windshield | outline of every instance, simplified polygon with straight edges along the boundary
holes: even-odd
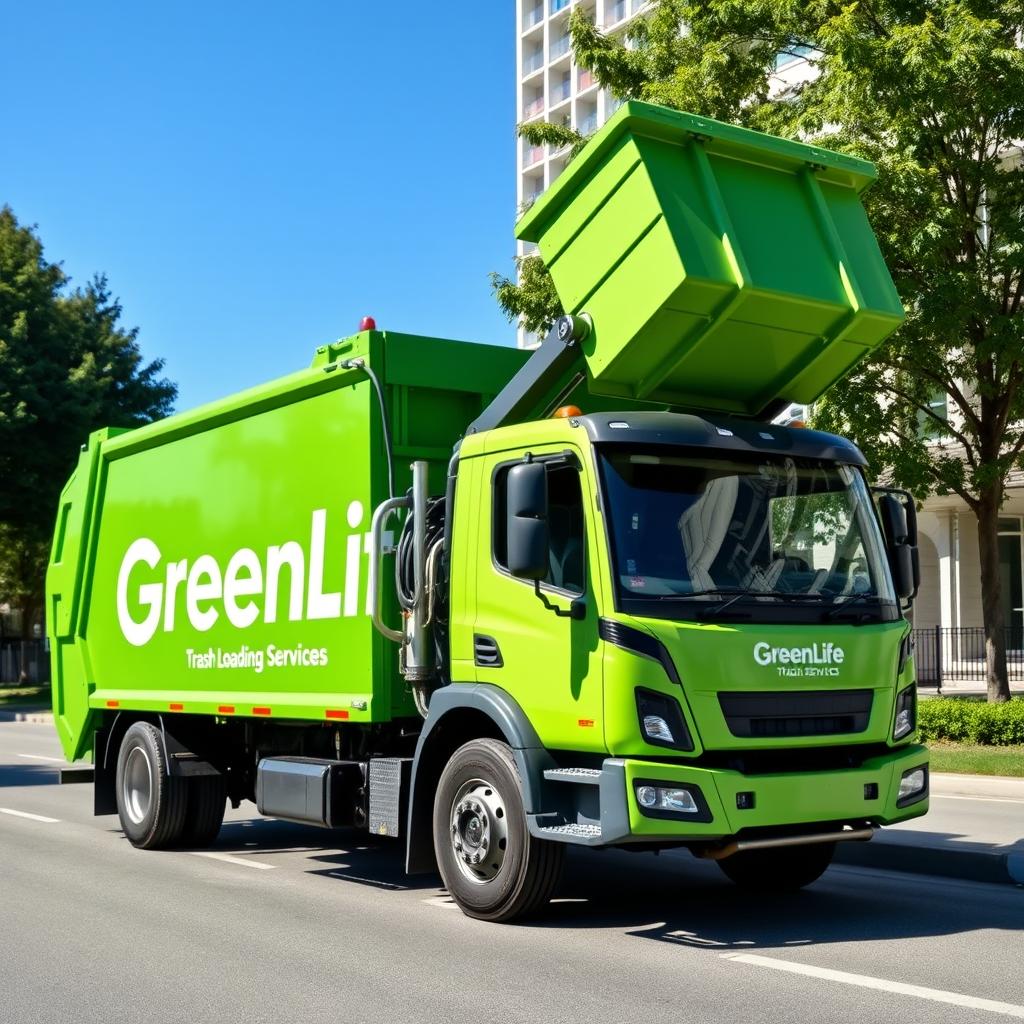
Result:
[[[752,457],[692,455],[678,448],[657,452],[625,447],[602,451],[602,473],[619,607],[633,614],[692,619],[739,618],[780,621],[895,619],[899,614],[868,489],[860,473],[850,466],[767,454]]]

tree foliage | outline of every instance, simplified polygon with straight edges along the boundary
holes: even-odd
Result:
[[[137,330],[120,327],[121,308],[102,275],[73,291],[61,266],[45,260],[42,243],[33,229],[19,224],[10,207],[0,208],[0,482],[0,601],[22,611],[25,630],[40,618],[45,564],[60,491],[75,464],[79,448],[91,431],[103,426],[135,427],[171,411],[177,387],[162,376],[163,360],[144,361],[137,343]]]
[[[997,556],[997,517],[1009,471],[1020,464],[1024,440],[1024,175],[1019,158],[1024,131],[1024,4],[1012,0],[660,0],[652,16],[635,24],[630,45],[604,34],[577,8],[570,22],[575,59],[620,99],[638,98],[865,157],[878,165],[879,180],[863,197],[907,313],[907,324],[850,378],[835,387],[816,413],[817,424],[851,435],[865,450],[875,467],[922,498],[931,493],[956,493],[977,516],[991,697],[1005,698],[1007,691]],[[538,265],[515,302],[548,320],[560,311]],[[804,55],[811,73],[803,83],[782,87],[775,70],[779,54]],[[932,405],[941,394],[949,395],[948,417]],[[508,290],[497,295],[508,313],[513,313]]]

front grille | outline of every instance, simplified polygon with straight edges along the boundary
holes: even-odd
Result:
[[[853,734],[865,731],[870,718],[873,690],[866,689],[846,691],[810,691],[763,693],[719,693],[719,702],[730,732],[736,737],[769,738]]]

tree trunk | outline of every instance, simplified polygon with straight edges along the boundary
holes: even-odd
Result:
[[[982,606],[985,640],[987,692],[989,702],[1001,702],[1009,700],[1010,696],[1007,667],[1005,622],[1002,601],[998,541],[999,493],[995,495],[983,495],[977,513]]]

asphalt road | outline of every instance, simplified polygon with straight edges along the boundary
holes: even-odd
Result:
[[[121,837],[116,818],[91,816],[91,787],[55,784],[60,754],[50,726],[5,722],[0,729],[0,1022],[281,1022],[446,1021],[703,1022],[955,1022],[1024,1019],[1024,890],[840,867],[796,897],[751,900],[725,881],[715,866],[678,854],[577,853],[571,857],[559,896],[543,919],[528,925],[494,926],[466,919],[448,900],[436,877],[406,878],[398,845],[256,818],[245,806],[230,816],[213,851],[137,852]],[[962,799],[937,809],[936,818],[964,813]]]

